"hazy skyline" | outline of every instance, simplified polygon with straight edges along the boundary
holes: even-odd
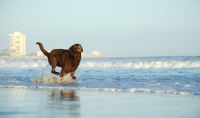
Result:
[[[177,56],[200,55],[200,0],[170,0],[166,1],[154,0],[149,1],[145,0],[138,1],[134,0],[72,0],[74,1],[66,0],[51,1],[47,0],[36,0],[32,1],[22,0],[0,0],[0,50],[5,49],[9,49],[9,37],[8,35],[18,31],[26,35],[26,43],[27,53],[36,52],[40,49],[35,43],[39,41],[44,45],[45,49],[49,50],[59,48],[67,49],[76,42],[82,44],[85,54],[88,54],[97,51],[104,55],[135,56]]]

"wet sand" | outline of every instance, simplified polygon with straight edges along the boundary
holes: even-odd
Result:
[[[0,88],[0,117],[5,118],[34,118],[38,117],[47,118],[61,117],[78,118],[135,118],[133,117],[140,118],[200,118],[200,96],[183,95],[153,94],[142,93],[142,94],[126,92],[108,92],[80,91],[67,90],[39,89],[12,88]]]

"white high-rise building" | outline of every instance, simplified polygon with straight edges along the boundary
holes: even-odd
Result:
[[[26,55],[26,39],[25,35],[19,32],[14,32],[14,34],[9,34],[10,40],[10,52],[11,56],[22,56]]]

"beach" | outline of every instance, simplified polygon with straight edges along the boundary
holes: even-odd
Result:
[[[200,56],[195,57],[140,57],[106,58],[83,58],[75,75],[78,78],[74,81],[67,81],[70,83],[59,83],[53,80],[58,80],[59,76],[51,73],[51,68],[46,59],[16,59],[14,58],[0,59],[0,117],[5,118],[34,118],[38,117],[47,118],[63,117],[74,118],[143,118],[200,118],[200,62]],[[60,68],[57,68],[57,72],[60,72]],[[63,77],[69,79],[67,75]]]
[[[122,92],[106,92],[84,91],[65,90],[45,89],[31,89],[16,87],[14,88],[0,88],[0,117],[5,118],[13,118],[11,117],[20,118],[26,118],[45,117],[52,118],[56,117],[83,118],[123,118],[121,117],[132,118],[134,117],[141,118],[200,118],[200,96],[183,95],[149,94],[138,93]]]
[[[174,0],[145,0],[85,0],[62,0],[58,1],[54,0],[28,0],[0,0],[0,16],[1,20],[0,25],[0,95],[0,118],[200,118],[200,21],[200,0],[184,0],[180,1]]]

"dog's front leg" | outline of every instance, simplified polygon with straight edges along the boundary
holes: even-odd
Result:
[[[70,73],[72,78],[75,79],[76,79],[76,76],[74,76],[75,74],[75,72],[72,72]]]
[[[62,81],[64,75],[65,75],[66,72],[63,68],[61,71],[60,77],[60,81]]]

